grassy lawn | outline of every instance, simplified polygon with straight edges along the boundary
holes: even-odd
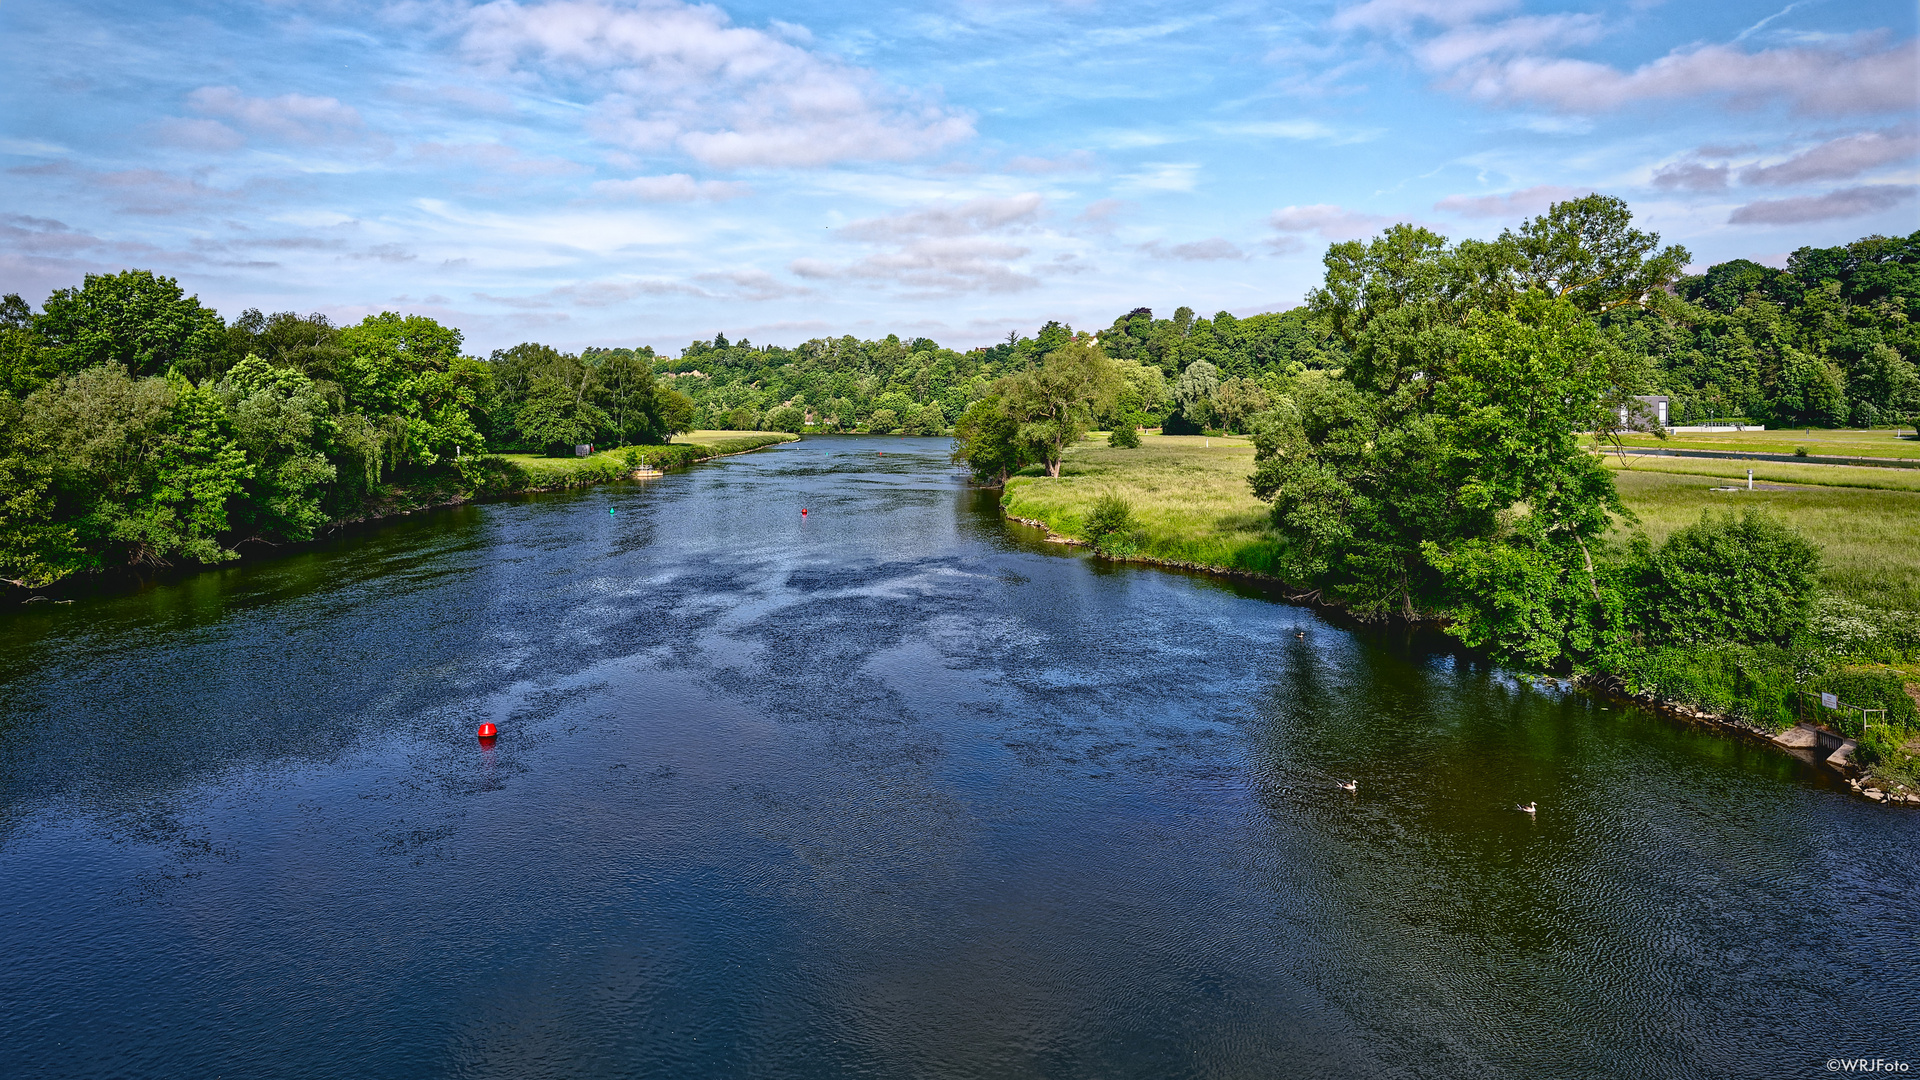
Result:
[[[1662,440],[1652,435],[1634,434],[1623,436],[1622,441],[1630,446],[1739,452],[1791,453],[1804,446],[1813,455],[1920,458],[1920,441],[1910,438],[1913,428],[1896,429],[1799,429],[1714,433],[1675,433]]]
[[[715,454],[725,454],[736,453],[778,443],[798,440],[799,436],[790,433],[730,430],[698,430],[674,436],[670,441],[677,444],[692,444],[711,448]]]
[[[1789,490],[1711,492],[1719,479],[1744,484],[1746,463],[1696,459],[1633,459],[1630,469],[1609,457],[1623,499],[1656,544],[1678,527],[1697,521],[1704,510],[1763,506],[1810,536],[1825,552],[1824,584],[1832,593],[1875,608],[1920,611],[1920,471],[1785,463],[1755,465],[1756,481],[1794,485]],[[1094,436],[1068,451],[1059,480],[1029,475],[1010,478],[1003,501],[1013,516],[1046,522],[1055,532],[1077,538],[1094,499],[1110,490],[1130,500],[1141,527],[1142,555],[1215,567],[1263,571],[1271,567],[1274,537],[1267,520],[1267,507],[1251,495],[1245,478],[1252,470],[1253,447],[1244,439],[1144,435],[1140,450],[1114,450]]]
[[[599,451],[587,457],[552,457],[530,454],[506,454],[501,456],[523,467],[540,483],[559,483],[579,473],[624,473],[624,456],[626,447]],[[737,431],[696,431],[673,437],[672,443],[699,446],[708,451],[707,456],[738,453],[781,442],[792,441],[798,437],[788,433]]]
[[[1252,472],[1253,448],[1245,438],[1143,435],[1141,448],[1130,450],[1107,448],[1103,436],[1093,436],[1068,452],[1060,479],[1022,475],[1009,480],[1004,498],[1007,511],[1017,517],[1045,521],[1056,533],[1077,537],[1093,501],[1110,490],[1130,500],[1141,529],[1141,553],[1151,557],[1209,566],[1264,571],[1270,568],[1273,536],[1268,524],[1267,506],[1251,496],[1246,477]]]
[[[1630,457],[1623,463],[1618,455],[1608,454],[1605,459],[1608,466],[1625,474],[1662,473],[1721,478],[1744,485],[1748,468],[1752,469],[1756,483],[1807,484],[1840,488],[1857,488],[1912,492],[1920,491],[1920,469],[1883,468],[1762,461],[1742,461],[1719,459]]]
[[[1796,484],[1784,490],[1714,492],[1714,476],[1644,468],[1644,461],[1629,469],[1616,469],[1615,476],[1623,500],[1640,519],[1640,525],[1656,543],[1681,526],[1697,521],[1704,511],[1764,507],[1820,545],[1824,555],[1822,583],[1831,593],[1873,608],[1920,611],[1920,485],[1909,481],[1904,488],[1859,486],[1859,472],[1887,473],[1905,482],[1902,470],[1866,470],[1843,466],[1790,466],[1797,475],[1777,478]],[[1808,483],[1827,478],[1847,481],[1846,485]],[[1763,472],[1756,468],[1756,482]]]

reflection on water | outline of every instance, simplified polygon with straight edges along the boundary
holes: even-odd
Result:
[[[0,615],[0,974],[10,1072],[36,1076],[1628,1076],[1785,1076],[1823,1072],[1828,1057],[1920,1057],[1920,820],[1850,800],[1819,773],[1772,751],[1503,675],[1420,637],[1342,627],[1239,586],[1088,560],[1001,524],[991,494],[964,490],[936,440],[816,439],[648,482],[436,511],[275,558]],[[503,731],[491,750],[471,734],[485,720]]]

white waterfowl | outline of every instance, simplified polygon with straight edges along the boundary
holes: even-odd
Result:
[[[1352,792],[1357,790],[1357,780],[1349,780],[1342,782],[1337,782],[1337,786],[1342,790]]]
[[[1536,814],[1538,805],[1534,802],[1528,802],[1530,803],[1517,805],[1515,810],[1531,815]]]

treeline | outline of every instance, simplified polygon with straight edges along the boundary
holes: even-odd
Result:
[[[579,358],[539,346],[521,346],[485,360],[463,354],[461,332],[426,317],[385,313],[339,327],[323,316],[247,311],[230,324],[170,280],[143,270],[90,276],[77,288],[56,290],[37,313],[16,294],[0,300],[0,578],[34,588],[78,572],[131,564],[228,561],[246,543],[308,540],[330,521],[360,516],[368,500],[392,485],[446,482],[478,489],[512,474],[490,451],[550,451],[584,441],[612,445],[660,443],[690,422],[692,405],[654,380],[651,356],[618,349]]]
[[[1677,423],[1736,416],[1775,426],[1870,426],[1911,422],[1920,409],[1920,293],[1920,231],[1903,238],[1867,237],[1837,248],[1802,248],[1790,255],[1786,270],[1776,270],[1744,259],[1718,264],[1701,275],[1682,278],[1661,304],[1620,317],[1618,330],[1624,345],[1649,356],[1658,374],[1658,389],[1672,395]]]

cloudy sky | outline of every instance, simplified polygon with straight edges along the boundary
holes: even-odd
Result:
[[[318,310],[349,320],[382,308],[427,313],[464,329],[474,352],[526,341],[675,348],[715,332],[785,345],[829,333],[927,335],[962,349],[1057,319],[1092,328],[1135,306],[1252,312],[1290,308],[1317,279],[1325,244],[1409,219],[1454,236],[1490,236],[1555,199],[1595,190],[1627,198],[1642,221],[1708,263],[1741,256],[1781,265],[1792,249],[1920,228],[1920,58],[1913,1],[1383,0],[1242,4],[931,0],[915,6],[809,0],[495,0],[491,2],[8,0],[0,4],[0,288],[35,301],[90,272],[143,266],[174,277],[230,317],[244,308]]]

